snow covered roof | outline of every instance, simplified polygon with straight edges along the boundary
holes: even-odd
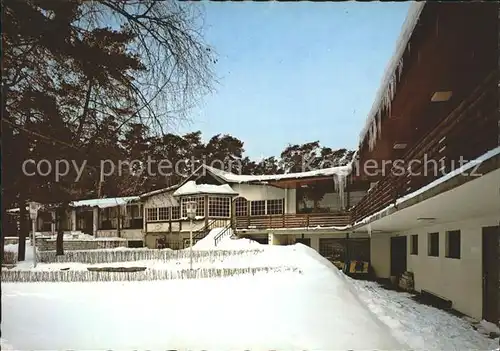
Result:
[[[141,194],[140,197],[140,198],[144,198],[149,197],[156,195],[161,194],[168,191],[174,190],[180,187],[181,184],[182,186],[182,181],[181,183],[165,188],[158,189],[156,190]]]
[[[222,180],[229,183],[242,183],[272,181],[307,178],[318,177],[323,177],[337,175],[344,176],[349,175],[352,169],[352,165],[351,164],[344,166],[334,167],[315,170],[303,172],[282,174],[266,175],[240,175],[225,171],[219,170],[209,166],[203,166],[211,173]]]
[[[410,48],[409,40],[417,24],[423,9],[426,3],[425,1],[411,3],[408,14],[402,28],[400,36],[397,41],[395,51],[387,66],[382,79],[382,83],[376,95],[374,102],[370,111],[364,127],[360,134],[360,147],[368,134],[369,136],[369,148],[372,150],[381,132],[381,113],[384,108],[390,109],[391,103],[395,95],[396,89],[396,84],[402,74],[403,64],[403,55],[407,47]]]
[[[228,184],[217,185],[209,184],[198,184],[194,181],[188,181],[173,193],[174,196],[182,196],[200,194],[208,194],[231,195],[238,195],[238,193],[233,190]]]
[[[70,203],[70,207],[94,207],[105,208],[118,206],[122,205],[126,205],[127,203],[139,200],[139,196],[130,196],[128,197],[106,198],[98,199],[94,199],[74,201]]]

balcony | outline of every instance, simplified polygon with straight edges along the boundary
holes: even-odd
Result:
[[[459,168],[466,162],[459,164],[460,160],[471,161],[499,146],[498,133],[498,122],[497,99],[498,95],[497,80],[498,72],[495,71],[450,113],[411,148],[403,157],[405,167],[404,172],[399,168],[386,169],[386,175],[375,187],[371,189],[351,211],[352,221],[357,222],[379,211],[396,202],[396,200],[425,186],[446,174]]]
[[[330,213],[317,213],[313,214],[295,214],[273,215],[235,217],[235,226],[236,230],[250,229],[251,230],[281,229],[290,228],[288,229],[301,228],[334,227],[340,227],[348,225],[350,221],[350,216],[345,213],[334,214]]]

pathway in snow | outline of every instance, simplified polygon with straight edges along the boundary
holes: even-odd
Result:
[[[366,303],[372,312],[380,318],[385,324],[389,326],[397,339],[406,343],[414,350],[492,350],[498,347],[498,339],[492,340],[474,330],[468,321],[436,308],[418,303],[412,299],[410,294],[393,291],[385,289],[376,283],[349,279],[358,293],[359,298]]]

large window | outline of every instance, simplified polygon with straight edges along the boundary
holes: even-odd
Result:
[[[170,208],[168,207],[160,207],[162,208],[158,208],[158,220],[161,221],[165,221],[169,220],[170,216]]]
[[[450,231],[446,232],[446,257],[449,258],[453,258],[460,259],[461,255],[461,235],[460,230],[453,230],[455,231]]]
[[[176,220],[180,218],[180,206],[176,206],[171,208],[171,218],[172,220]]]
[[[142,205],[138,204],[130,204],[132,205],[127,205],[126,210],[127,216],[131,218],[142,218],[143,216],[142,209]]]
[[[413,255],[418,255],[418,235],[411,235],[410,248],[410,254]]]
[[[265,207],[266,201],[264,200],[259,200],[257,201],[251,201],[250,212],[251,215],[254,216],[266,215]]]
[[[428,236],[428,256],[437,257],[439,256],[439,233],[429,233]]]
[[[157,208],[147,208],[147,221],[151,222],[152,221],[157,221],[158,219],[158,213]]]
[[[238,217],[244,217],[248,216],[248,202],[245,198],[241,197],[238,197],[235,201],[235,215]]]
[[[186,204],[191,201],[195,201],[197,203],[196,214],[197,217],[204,217],[205,213],[204,208],[204,197],[202,196],[194,196],[192,197],[186,197],[181,199],[182,216],[183,218],[187,217]]]
[[[274,199],[272,200],[267,200],[267,214],[270,215],[283,214],[284,212],[284,199]]]
[[[208,212],[208,216],[211,217],[229,217],[230,215],[230,198],[228,197],[209,197]]]
[[[148,208],[146,209],[147,213],[146,212],[148,222],[161,221],[178,220],[180,217],[180,209],[179,205],[174,207],[168,207],[152,208]]]

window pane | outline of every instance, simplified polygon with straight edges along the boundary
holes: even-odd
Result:
[[[267,214],[272,215],[279,214],[283,214],[284,200],[285,199],[275,199],[271,200],[267,200]]]
[[[158,209],[158,220],[162,221],[169,220],[169,208],[167,207],[163,207]]]
[[[157,221],[158,219],[158,213],[157,208],[147,208],[147,220],[150,221]]]
[[[438,257],[439,255],[439,233],[429,233],[428,236],[428,254],[429,256]]]
[[[265,200],[261,200],[257,201],[251,201],[251,215],[254,216],[265,215]]]
[[[235,200],[235,215],[238,217],[243,217],[248,216],[248,202],[245,198],[241,197],[240,197]]]
[[[452,231],[448,231],[446,234],[446,257],[451,258],[460,258],[461,252],[461,237],[460,232],[459,230],[456,230]]]
[[[411,243],[410,241],[411,247],[411,254],[414,255],[418,255],[418,235],[411,235]]]
[[[176,206],[171,208],[172,215],[171,216],[172,220],[179,219],[180,217],[180,206]]]
[[[230,199],[227,197],[210,197],[209,200],[209,204],[208,213],[209,217],[229,217],[230,211]]]

